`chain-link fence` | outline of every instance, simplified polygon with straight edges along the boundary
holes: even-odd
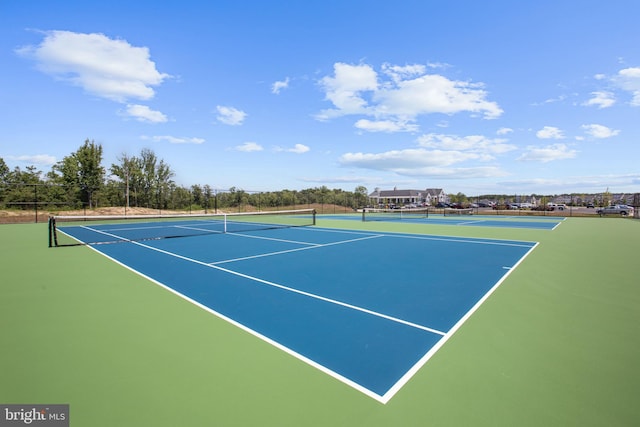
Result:
[[[51,184],[21,184],[17,185],[0,185],[0,222],[8,223],[27,222],[45,222],[50,215],[66,214],[97,215],[132,215],[143,214],[190,213],[245,212],[313,208],[321,214],[352,212],[367,203],[366,195],[338,190],[329,190],[325,188],[296,191],[285,190],[272,192],[248,191],[233,188],[229,189],[215,189],[208,186],[194,186],[190,189],[175,186],[153,189],[128,189],[122,185],[109,184],[100,190],[91,192],[80,187]]]

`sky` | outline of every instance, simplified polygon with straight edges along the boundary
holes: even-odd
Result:
[[[0,156],[10,168],[34,165],[45,173],[89,139],[103,146],[103,164],[107,169],[125,154],[131,156],[149,148],[172,168],[176,184],[261,191],[298,190],[324,186],[352,191],[357,187],[392,189],[442,188],[446,193],[489,194],[640,193],[640,32],[637,28],[640,4],[637,0],[582,1],[422,0],[226,1],[85,1],[0,0]]]

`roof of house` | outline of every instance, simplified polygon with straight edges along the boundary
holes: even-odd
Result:
[[[421,197],[424,195],[430,194],[431,196],[435,196],[439,195],[444,191],[441,189],[428,189],[424,190],[408,189],[396,189],[392,190],[377,190],[373,192],[369,195],[370,197],[391,198],[416,197]]]

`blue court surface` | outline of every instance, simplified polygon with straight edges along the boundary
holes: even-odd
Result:
[[[427,361],[536,246],[534,242],[495,240],[341,230],[313,226],[234,233],[216,233],[180,238],[93,245],[92,248],[183,298],[300,359],[352,387],[385,404]],[[60,227],[63,232],[82,241],[91,241],[91,233],[127,236],[127,225],[112,225]]]
[[[416,224],[435,225],[468,226],[479,227],[522,228],[544,230],[553,230],[566,219],[563,217],[539,216],[535,217],[533,216],[529,217],[516,215],[453,215],[431,214],[427,217],[413,217],[410,215],[403,217],[397,214],[389,214],[389,215],[378,217],[370,221],[388,221],[410,223]],[[331,214],[322,216],[323,219],[348,220],[362,221],[362,213],[357,214]]]

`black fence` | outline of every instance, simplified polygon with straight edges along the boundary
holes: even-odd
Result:
[[[272,192],[249,191],[236,189],[215,189],[197,186],[193,188],[171,187],[156,189],[128,190],[123,186],[110,185],[99,191],[89,192],[81,187],[50,184],[21,184],[17,185],[0,185],[0,222],[5,223],[32,222],[47,222],[49,215],[68,214],[90,215],[95,214],[130,215],[143,214],[242,212],[313,208],[320,214],[351,212],[366,204],[366,195],[340,191],[342,190],[315,189],[296,191],[287,190]]]

